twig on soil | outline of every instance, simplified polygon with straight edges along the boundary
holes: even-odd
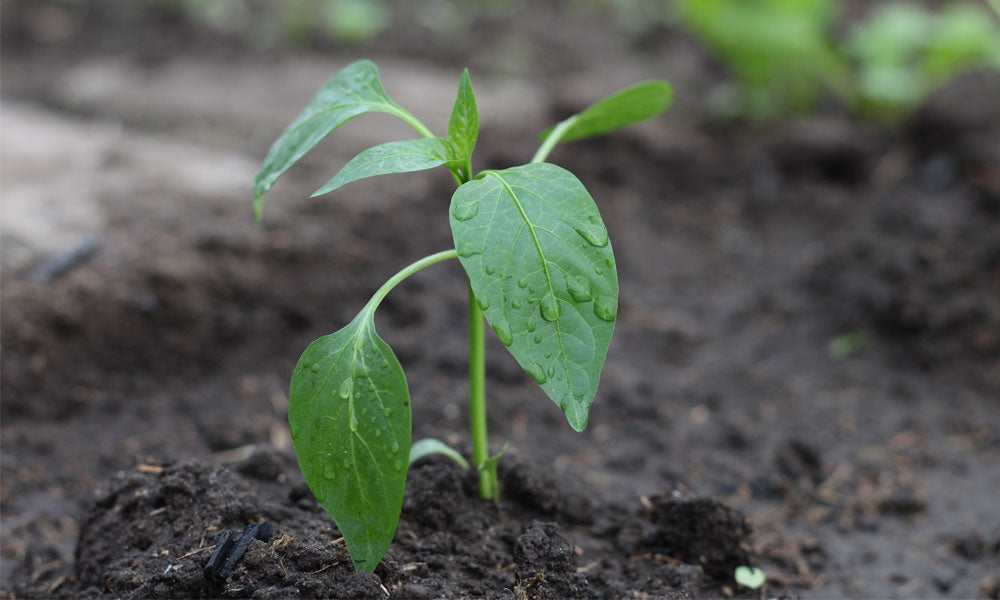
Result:
[[[67,578],[65,575],[55,580],[52,584],[48,586],[47,590],[50,594],[54,592],[66,582]]]
[[[198,554],[206,551],[215,549],[217,545],[213,545],[205,547],[200,548],[189,552],[176,558],[175,560],[178,561],[196,554]]]
[[[164,471],[165,467],[161,465],[140,464],[136,467],[138,471],[145,474],[159,474]]]
[[[199,543],[199,548],[204,547],[205,539],[208,532],[213,531],[211,532],[218,531],[218,527],[214,526],[206,527]]]

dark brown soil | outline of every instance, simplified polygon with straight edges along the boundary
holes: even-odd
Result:
[[[462,35],[422,45],[402,26],[364,50],[384,71],[412,77],[415,104],[434,104],[424,81],[453,81],[467,63],[482,102],[509,89],[539,105],[483,121],[477,168],[526,162],[544,125],[634,79],[665,76],[677,86],[678,105],[655,123],[556,150],[551,159],[577,173],[600,205],[615,247],[622,293],[616,331],[588,430],[579,436],[495,339],[487,343],[490,444],[512,446],[500,464],[502,498],[497,505],[476,499],[474,476],[442,458],[425,459],[412,467],[397,538],[374,574],[354,574],[337,529],[301,480],[287,433],[287,382],[294,361],[311,340],[346,323],[387,276],[420,256],[452,246],[445,211],[452,189],[445,173],[367,181],[316,201],[306,197],[357,150],[384,140],[385,124],[344,128],[345,147],[325,145],[275,187],[260,228],[251,219],[248,190],[191,182],[195,172],[174,167],[205,150],[219,178],[253,164],[321,80],[313,77],[356,58],[357,52],[321,44],[288,53],[255,49],[240,37],[210,35],[164,8],[116,13],[64,3],[10,2],[3,21],[5,204],[15,201],[22,181],[52,182],[49,203],[71,190],[105,215],[63,269],[47,255],[14,265],[12,226],[5,215],[2,284],[2,415],[0,593],[4,597],[488,598],[758,597],[731,581],[735,566],[756,565],[768,572],[767,597],[998,597],[1000,550],[1000,237],[1000,77],[974,73],[944,90],[898,132],[872,130],[835,111],[767,128],[706,122],[697,102],[718,77],[717,67],[684,36],[662,25],[637,36],[619,33],[602,13],[580,16],[559,4],[520,29],[498,16],[475,20]],[[443,264],[415,275],[388,298],[376,321],[406,370],[414,406],[414,438],[437,436],[466,453],[464,284],[458,264]],[[225,582],[202,573],[222,532],[264,520],[276,526],[269,541],[254,540]],[[89,179],[56,185],[77,164],[58,153],[110,123],[124,130],[116,144],[85,164]],[[14,179],[32,136],[15,137],[12,118],[70,133],[39,155],[35,179]],[[122,72],[139,80],[107,96]],[[855,333],[847,352],[830,343]],[[175,97],[170,82],[189,82]]]

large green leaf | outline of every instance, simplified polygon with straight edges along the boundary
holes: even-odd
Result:
[[[477,140],[479,128],[478,110],[467,68],[462,74],[456,99],[448,126],[448,136],[455,146],[458,154],[463,158],[471,156]]]
[[[616,93],[590,106],[581,112],[563,122],[573,120],[563,131],[558,141],[566,142],[607,133],[647,119],[660,113],[670,105],[673,95],[672,87],[666,81],[652,80],[635,84]],[[552,128],[542,134],[543,140],[556,129]]]
[[[448,140],[436,138],[420,138],[422,139],[390,142],[365,150],[350,161],[324,186],[312,194],[312,198],[328,193],[348,183],[361,179],[378,175],[409,172],[424,170],[443,165],[455,159],[455,151]]]
[[[613,330],[617,310],[618,284],[612,249],[596,204],[579,180],[570,172],[549,163],[533,163],[501,171],[489,171],[460,187],[451,198],[450,221],[458,255],[488,322],[515,358],[565,414],[570,425],[579,432],[585,428]]]
[[[293,375],[290,390],[289,423],[299,465],[313,494],[338,525],[356,567],[372,573],[390,544],[396,528],[402,504],[411,440],[411,416],[409,395],[404,374],[398,361],[388,345],[376,334],[372,317],[374,309],[370,304],[348,326],[311,344],[300,358]]]
[[[394,114],[406,120],[410,116],[388,97],[382,87],[375,64],[367,60],[361,60],[349,65],[335,75],[314,97],[305,109],[272,145],[264,162],[254,180],[255,210],[259,219],[262,197],[282,174],[327,135],[355,117],[368,112],[384,112]]]

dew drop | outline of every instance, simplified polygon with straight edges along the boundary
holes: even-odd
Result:
[[[609,269],[613,267],[614,266],[614,262],[611,257],[606,257],[605,260],[605,264]]]
[[[545,351],[544,354],[544,356],[546,359],[550,359],[552,355],[552,352],[550,351]]]
[[[403,462],[397,459],[393,462],[393,466],[396,471],[401,471],[403,467]]]
[[[596,247],[603,247],[608,245],[609,241],[607,231],[599,217],[593,215],[588,218],[587,222],[574,227],[575,231],[589,244]]]
[[[454,206],[451,212],[453,217],[459,221],[466,221],[475,217],[478,213],[478,209],[479,199],[473,196],[465,195],[457,198]]]
[[[603,273],[603,269],[599,267],[595,267],[594,272],[596,273],[594,274],[600,275]]]
[[[320,365],[317,363],[311,365],[310,370],[310,371],[314,373],[318,373],[320,370]]]
[[[509,347],[512,343],[513,337],[511,329],[508,323],[505,321],[492,326],[494,330],[504,345]]]
[[[548,381],[548,377],[542,368],[538,364],[533,362],[526,369],[529,375],[539,384],[543,384]]]
[[[349,378],[345,378],[339,388],[338,394],[340,398],[346,400],[350,398],[351,396],[353,385],[353,379]]]
[[[574,302],[580,303],[589,301],[592,297],[589,281],[572,277],[567,278],[567,290]]]
[[[541,343],[543,338],[542,337],[540,334],[536,334],[533,339],[533,340],[535,344],[539,344]]]
[[[555,374],[555,367],[554,365],[550,365],[548,369],[548,376],[551,377]],[[561,379],[561,376],[558,378]]]
[[[342,464],[345,469],[349,468],[350,466],[350,462],[349,458],[345,456],[342,460]]]
[[[335,468],[332,464],[328,462],[324,468],[324,477],[327,479],[334,479],[336,476],[336,472]]]
[[[485,311],[489,309],[491,305],[489,298],[477,298],[477,303],[481,311]]]
[[[516,310],[521,308],[522,304],[516,300],[511,302],[511,307]]]
[[[617,300],[618,299],[606,296],[597,296],[594,301],[594,314],[599,318],[605,321],[612,322],[616,320],[617,306]]]
[[[526,330],[529,332],[534,332],[536,328],[536,322],[534,318],[535,317],[529,317],[529,318],[526,322]]]
[[[557,299],[549,292],[540,302],[540,312],[543,319],[550,322],[556,321],[559,317],[560,311]]]
[[[393,441],[391,445],[392,452],[395,453],[399,451],[400,447],[398,443],[399,442]]]
[[[492,265],[487,265],[484,270],[487,275],[493,275],[496,271],[495,267],[491,266]]]
[[[519,288],[525,289],[528,285],[528,280],[527,276],[525,276],[518,280],[517,284]]]
[[[388,418],[392,415],[393,411],[391,407],[384,407],[383,412],[384,416]]]
[[[380,429],[376,429],[374,432],[374,434],[376,438],[380,438],[382,434],[382,430]],[[374,418],[372,420],[374,423]]]

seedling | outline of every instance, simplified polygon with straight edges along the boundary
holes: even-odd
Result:
[[[574,174],[545,160],[558,143],[602,134],[657,115],[669,105],[673,91],[665,81],[648,81],[626,88],[543,132],[541,145],[529,164],[474,174],[471,159],[479,131],[478,109],[467,70],[462,74],[446,137],[436,137],[421,121],[387,97],[372,62],[359,60],[335,75],[273,145],[254,181],[256,216],[261,217],[261,197],[290,166],[336,128],[366,112],[384,112],[398,117],[422,136],[418,139],[390,142],[362,151],[313,195],[318,197],[353,181],[381,174],[417,171],[442,166],[450,171],[458,187],[451,199],[449,215],[455,247],[413,262],[383,284],[349,325],[310,344],[292,373],[288,422],[300,467],[313,494],[339,526],[357,570],[373,571],[393,538],[401,508],[411,449],[411,407],[405,375],[391,348],[375,333],[374,313],[386,295],[405,278],[430,265],[457,258],[467,274],[470,335],[470,434],[482,498],[497,499],[496,456],[488,455],[485,404],[484,317],[509,352],[564,413],[571,427],[581,432],[586,426],[617,316],[618,288],[615,260],[605,225],[591,196]],[[412,455],[443,449],[440,442],[422,442]]]
[[[761,588],[766,583],[766,575],[764,571],[756,567],[744,566],[737,566],[734,572],[734,578],[737,583],[742,586],[754,590]]]

